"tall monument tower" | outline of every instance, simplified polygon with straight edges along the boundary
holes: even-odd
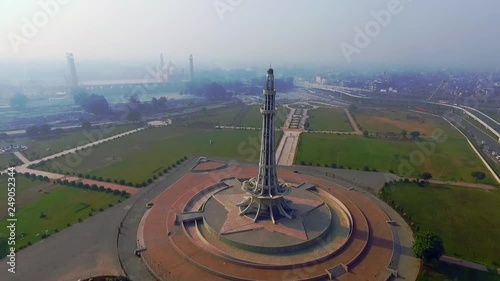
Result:
[[[66,56],[68,72],[68,80],[67,82],[69,87],[78,87],[78,80],[73,54],[71,53],[67,53]]]
[[[193,56],[194,55],[190,54],[189,59],[190,64],[190,68],[189,77],[190,81],[192,81],[194,77],[194,69]]]
[[[240,215],[245,215],[253,219],[254,222],[269,219],[274,223],[283,218],[293,219],[293,207],[291,201],[283,197],[290,193],[290,188],[286,183],[282,183],[278,180],[276,167],[274,117],[276,112],[275,103],[274,72],[272,68],[268,69],[266,79],[266,85],[263,93],[265,98],[264,105],[260,110],[263,116],[262,129],[261,146],[258,176],[242,183],[242,188],[246,193],[244,200],[238,204],[240,211]]]

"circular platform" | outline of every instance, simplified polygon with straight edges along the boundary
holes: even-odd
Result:
[[[205,173],[190,172],[154,199],[154,207],[148,210],[142,220],[138,233],[139,243],[147,249],[141,255],[148,268],[159,280],[254,280],[327,280],[332,277],[341,280],[358,280],[362,278],[369,280],[384,280],[392,274],[387,268],[391,261],[392,253],[392,233],[387,223],[388,217],[372,202],[362,195],[321,179],[301,174],[296,174],[289,170],[278,170],[280,177],[286,182],[296,183],[287,197],[296,207],[294,219],[283,219],[274,224],[269,221],[256,222],[245,216],[240,216],[237,205],[245,194],[240,187],[242,181],[256,174],[257,168],[252,166],[230,166],[224,169]]]

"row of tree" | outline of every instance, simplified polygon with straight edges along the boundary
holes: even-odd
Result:
[[[84,89],[79,87],[76,87],[71,90],[75,103],[75,104],[79,105],[87,112],[92,113],[98,115],[102,114],[106,114],[110,112],[108,101],[102,95],[90,94]]]

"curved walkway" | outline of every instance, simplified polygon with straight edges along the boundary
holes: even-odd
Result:
[[[315,264],[310,267],[302,267],[284,270],[276,269],[270,270],[247,267],[242,267],[235,263],[228,260],[223,260],[195,246],[185,235],[182,227],[174,224],[175,213],[181,213],[182,209],[172,209],[172,204],[182,206],[201,188],[200,184],[205,185],[217,183],[221,179],[229,175],[244,178],[249,177],[257,172],[255,167],[238,166],[229,168],[226,174],[221,173],[213,174],[188,174],[169,189],[169,193],[163,194],[154,199],[156,203],[148,214],[144,228],[145,245],[147,250],[143,252],[143,256],[158,277],[164,280],[176,279],[181,280],[199,280],[205,278],[220,279],[199,268],[201,267],[213,273],[223,270],[225,276],[233,276],[232,280],[294,280],[318,274],[326,278],[325,266],[332,269],[339,264],[352,265],[348,272],[339,277],[338,280],[358,280],[360,276],[365,276],[371,280],[384,280],[391,274],[387,271],[382,270],[388,266],[392,253],[392,235],[389,227],[386,222],[389,218],[375,205],[366,197],[358,193],[339,187],[328,181],[301,174],[296,174],[289,170],[280,170],[280,176],[285,179],[318,184],[338,198],[345,200],[356,200],[356,205],[365,215],[371,218],[367,228],[359,228],[351,243],[360,243],[366,245],[365,250],[359,251],[365,247],[347,246],[344,251],[352,254],[344,255],[339,255],[328,261],[329,266],[324,265],[319,267]],[[369,235],[369,240],[361,239],[365,235]],[[198,267],[193,267],[192,263],[196,260]],[[173,254],[177,252],[186,254]]]

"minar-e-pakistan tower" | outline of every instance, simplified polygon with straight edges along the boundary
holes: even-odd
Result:
[[[258,176],[242,183],[242,189],[247,193],[243,201],[238,204],[240,211],[240,215],[245,215],[253,219],[254,221],[270,219],[274,224],[278,220],[284,218],[293,219],[293,212],[294,208],[290,200],[287,200],[284,196],[290,193],[290,188],[286,183],[282,183],[278,180],[276,167],[274,118],[276,112],[275,103],[274,72],[271,67],[267,72],[265,89],[263,91],[265,99],[264,107],[260,109],[263,117],[260,158]]]

